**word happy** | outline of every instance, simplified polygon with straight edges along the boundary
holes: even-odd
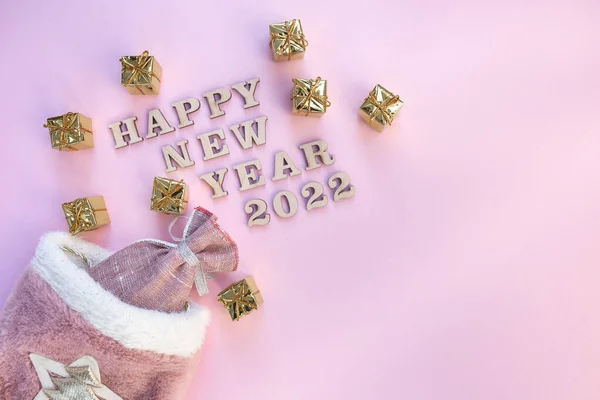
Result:
[[[230,100],[235,93],[244,99],[244,109],[260,105],[255,96],[259,78],[255,78],[248,81],[238,83],[201,94],[210,109],[210,119],[226,115],[220,106]],[[266,144],[266,115],[228,126],[228,131],[233,135],[244,150]],[[266,178],[261,172],[263,167],[259,158],[232,166],[236,173],[239,181],[239,190],[244,191],[266,185]],[[198,141],[202,149],[204,161],[226,156],[230,153],[223,128],[197,135]],[[321,139],[298,145],[304,156],[307,171],[321,167],[331,165],[335,162],[335,157],[327,151],[327,143]],[[188,152],[188,140],[183,140],[176,143],[176,147],[169,145],[162,146],[162,153],[167,173],[195,165]],[[145,140],[140,136],[135,116],[108,125],[115,139],[115,148],[122,148]],[[175,127],[168,122],[159,108],[148,111],[146,139],[150,139],[175,131]],[[274,172],[271,180],[276,181],[301,174],[301,171],[285,151],[279,151],[274,156]],[[178,118],[177,129],[185,128],[195,124],[190,115],[201,108],[200,100],[194,97],[172,103]],[[273,207],[277,215],[282,218],[289,218],[297,212],[298,204],[296,196],[287,190],[276,194],[273,201]],[[249,215],[248,226],[266,225],[270,220],[266,204],[262,199],[250,200],[243,209]],[[327,196],[323,194],[323,186],[317,182],[308,182],[301,190],[301,195],[307,199],[306,210],[322,207],[327,204]],[[334,201],[354,196],[354,189],[347,174],[339,173],[329,177],[328,186],[334,190]],[[201,175],[200,179],[212,189],[214,199],[229,195],[223,186],[228,168],[223,168]],[[287,211],[283,204],[284,198],[287,203]]]

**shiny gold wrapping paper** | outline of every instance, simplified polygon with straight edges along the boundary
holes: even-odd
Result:
[[[111,222],[104,201],[103,196],[89,196],[91,197],[82,198],[62,204],[63,211],[68,224],[71,235],[76,235],[80,232],[94,230]]]
[[[315,80],[311,79],[293,79],[294,85],[292,96],[292,113],[294,114],[308,116],[319,117],[326,113],[327,108],[331,105],[327,97],[327,81],[319,77]]]
[[[178,181],[159,177],[155,177],[154,180],[151,201],[151,210],[154,211],[170,214],[180,214],[184,213],[187,202],[187,197],[188,193],[187,186],[183,180]]]
[[[360,107],[359,114],[372,128],[381,133],[386,126],[391,125],[392,121],[403,105],[403,103],[399,98],[399,97],[378,84],[373,89]]]
[[[148,52],[144,51],[140,56],[125,56],[120,59],[122,65],[121,82],[130,94],[137,95],[159,95],[162,76],[162,68],[153,56],[150,56]]]
[[[270,37],[270,45],[273,55],[275,61],[286,61],[303,58],[307,47],[308,43],[304,35],[300,20],[298,19],[294,19],[292,20],[269,25]]]
[[[249,277],[231,285],[218,294],[218,301],[224,305],[233,321],[237,321],[243,316],[248,314],[257,309],[264,301],[256,284],[253,277]]]
[[[90,118],[79,113],[68,112],[64,115],[48,118],[45,125],[49,130],[52,148],[62,151],[74,151],[82,149],[94,147],[92,131],[92,122]]]

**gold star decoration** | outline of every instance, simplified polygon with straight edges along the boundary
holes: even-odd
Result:
[[[33,400],[124,400],[101,383],[99,366],[96,360],[90,356],[85,356],[67,366],[58,362],[36,354],[30,354],[30,358],[40,381],[42,388]]]

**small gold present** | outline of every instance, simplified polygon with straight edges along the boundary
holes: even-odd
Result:
[[[303,58],[305,53],[308,42],[305,38],[302,28],[301,23],[299,19],[293,19],[293,20],[269,25],[270,37],[270,45],[273,55],[275,61],[288,61],[292,59],[298,59]]]
[[[162,68],[153,56],[149,55],[148,51],[144,51],[140,56],[125,56],[120,59],[122,65],[121,82],[130,94],[137,95],[155,95],[159,94],[162,75]]]
[[[218,294],[218,301],[222,303],[229,313],[232,320],[235,321],[239,320],[241,317],[250,313],[254,310],[257,310],[259,305],[264,302],[263,298],[255,282],[253,277],[249,277],[231,285]]]
[[[331,105],[327,97],[327,81],[318,76],[316,80],[310,79],[293,79],[294,86],[292,94],[292,113],[294,114],[308,116],[319,117],[326,113],[327,108]]]
[[[184,213],[187,202],[187,197],[188,193],[187,186],[183,180],[178,181],[159,177],[155,177],[154,180],[151,201],[151,210],[154,211],[170,214],[180,214]]]
[[[62,151],[74,151],[82,149],[94,147],[92,131],[92,122],[90,118],[79,113],[68,112],[64,115],[48,118],[47,123],[43,126],[49,129],[52,148]]]
[[[71,202],[63,203],[62,206],[69,228],[70,235],[75,235],[81,232],[93,230],[111,222],[105,204],[103,196],[92,196],[78,199]]]
[[[361,118],[368,122],[369,126],[381,133],[386,126],[391,125],[395,116],[400,110],[403,104],[399,97],[378,84],[377,84],[360,107],[359,112]]]

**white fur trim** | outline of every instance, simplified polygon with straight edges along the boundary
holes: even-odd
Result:
[[[188,312],[168,313],[140,308],[123,302],[92,279],[82,266],[75,262],[77,257],[64,251],[61,247],[65,245],[86,256],[90,264],[94,266],[112,253],[96,245],[62,232],[51,232],[42,236],[31,264],[34,271],[38,273],[70,307],[78,312],[91,324],[103,334],[114,339],[127,348],[139,350],[146,350],[169,355],[192,357],[202,344],[210,317],[209,310],[191,301]]]

